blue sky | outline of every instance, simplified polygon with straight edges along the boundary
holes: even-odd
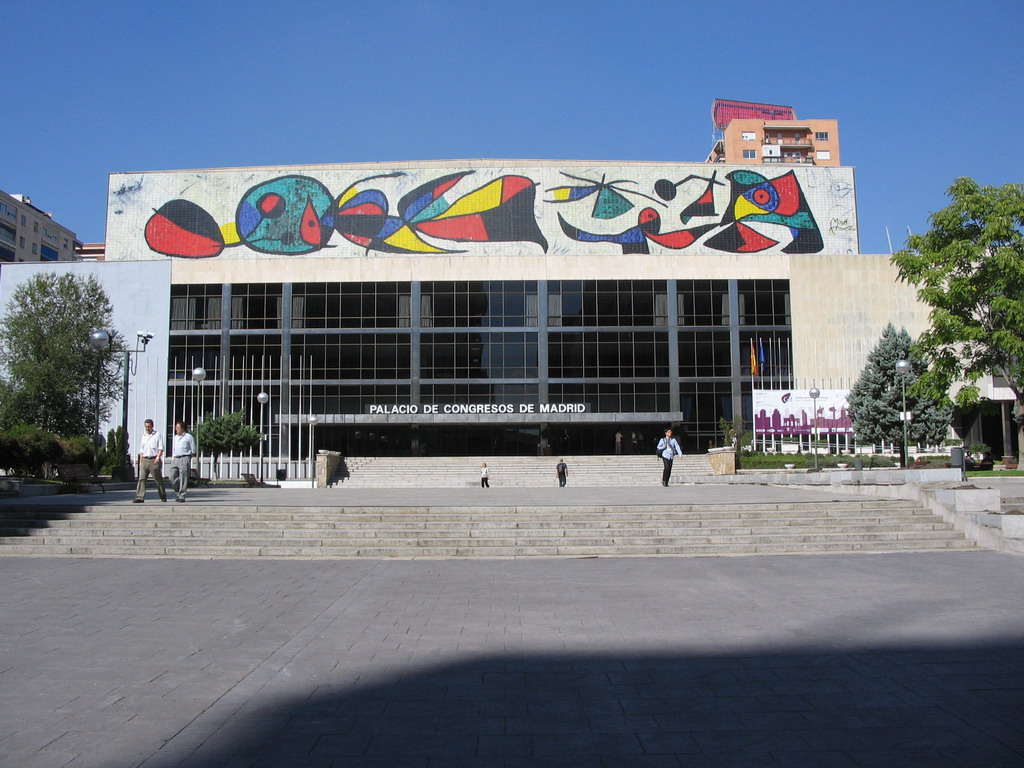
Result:
[[[710,107],[715,97],[793,105],[799,118],[838,118],[843,165],[855,166],[862,252],[887,252],[886,226],[897,249],[908,231],[924,231],[930,213],[946,205],[945,191],[958,175],[993,185],[1024,181],[1021,35],[1024,30],[1024,4],[1020,0],[784,2],[653,0],[473,0],[195,1],[165,3],[33,0],[4,9],[4,150],[0,155],[0,190],[24,194],[87,242],[103,241],[108,172],[262,165],[484,158],[593,160],[702,161],[711,147]]]

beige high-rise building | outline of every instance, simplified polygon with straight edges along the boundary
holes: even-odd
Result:
[[[76,259],[76,248],[80,246],[74,232],[54,221],[52,214],[35,207],[28,196],[0,191],[0,263],[54,261],[71,261]]]

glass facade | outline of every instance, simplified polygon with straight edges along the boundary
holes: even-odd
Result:
[[[308,448],[309,416],[316,415],[316,446],[354,455],[382,453],[458,455],[552,451],[587,453],[612,453],[616,429],[654,439],[664,425],[673,424],[688,450],[704,450],[719,434],[719,419],[749,414],[753,362],[761,386],[785,386],[791,375],[790,287],[787,280],[569,280],[565,281],[425,281],[374,283],[293,283],[172,286],[169,421],[234,410],[256,414],[255,395],[263,390],[271,396],[266,417],[274,432],[271,442],[282,457],[300,458]],[[195,367],[205,367],[208,376],[200,386],[191,376]]]

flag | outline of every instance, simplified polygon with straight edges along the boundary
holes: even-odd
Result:
[[[765,366],[766,359],[763,345],[763,341],[759,339],[758,344],[758,372],[762,373]]]
[[[753,339],[750,339],[750,364],[751,376],[757,376],[759,373],[758,359]]]

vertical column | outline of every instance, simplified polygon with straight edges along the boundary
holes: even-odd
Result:
[[[278,452],[277,466],[280,466],[282,457],[292,455],[291,447],[286,436],[290,437],[291,431],[281,416],[286,413],[290,413],[291,393],[291,369],[293,312],[293,283],[283,283],[282,288],[281,350],[279,377],[281,382],[276,395],[272,400],[269,417],[272,421],[268,426],[268,432],[273,429],[273,416],[275,405],[278,414],[276,447]]]
[[[732,419],[743,415],[742,384],[742,370],[743,350],[740,344],[740,322],[738,281],[732,278],[728,283],[729,332],[730,346],[732,351],[730,376],[731,380]]]
[[[413,281],[410,285],[410,403],[419,404],[421,399],[421,379],[420,375],[421,359],[422,317],[421,313],[422,285],[421,281]]]
[[[666,286],[667,294],[667,338],[670,393],[669,410],[675,413],[681,412],[680,385],[680,367],[678,338],[679,334],[678,300],[677,295],[677,280],[669,279]]]
[[[548,284],[546,280],[538,280],[537,285],[537,343],[538,365],[538,402],[549,402],[549,373],[548,369],[549,361],[548,328]]]
[[[232,317],[232,284],[222,284],[221,325],[219,360],[217,380],[217,386],[214,392],[214,406],[212,410],[212,416],[218,416],[224,413],[227,400],[228,383],[230,379],[231,370],[230,349]]]

